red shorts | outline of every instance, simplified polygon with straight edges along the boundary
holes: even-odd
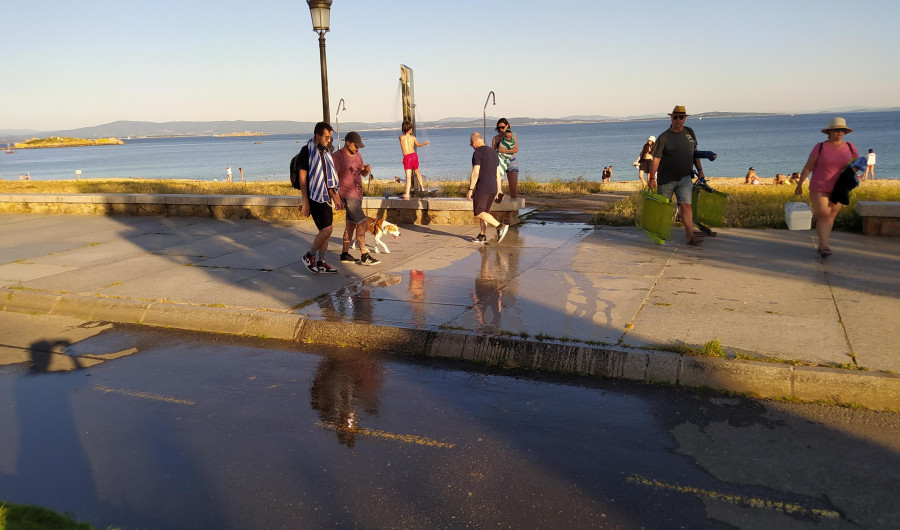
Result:
[[[419,161],[417,153],[410,153],[403,156],[403,165],[405,170],[415,170],[419,169]]]

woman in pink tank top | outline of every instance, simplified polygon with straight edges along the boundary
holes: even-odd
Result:
[[[853,145],[844,141],[844,137],[852,131],[846,124],[845,118],[835,117],[822,132],[828,135],[828,140],[814,146],[800,175],[795,194],[802,195],[804,182],[812,172],[809,186],[810,202],[816,218],[816,229],[818,240],[818,251],[822,258],[832,254],[828,244],[835,218],[843,205],[829,201],[829,197],[839,176],[848,163],[859,156]]]

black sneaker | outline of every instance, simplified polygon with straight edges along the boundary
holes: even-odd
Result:
[[[497,243],[500,243],[505,237],[509,229],[509,225],[507,224],[501,224],[497,229]]]
[[[343,262],[356,262],[357,260],[348,252],[342,252],[340,256],[340,261]]]
[[[376,265],[381,263],[381,261],[372,257],[372,256],[368,253],[362,255],[360,259],[355,263],[365,265]]]
[[[333,268],[323,261],[317,261],[317,268],[319,273],[336,273],[339,271]]]
[[[472,240],[473,243],[486,244],[487,242],[485,234],[480,234]]]
[[[302,261],[303,263],[310,272],[317,273],[319,272],[318,268],[315,261],[315,256],[309,253],[308,253],[303,256]]]

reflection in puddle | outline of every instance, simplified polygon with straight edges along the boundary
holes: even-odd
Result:
[[[378,415],[379,396],[383,383],[384,369],[379,360],[370,357],[329,355],[318,366],[310,391],[310,402],[312,409],[318,411],[320,420],[324,425],[335,430],[339,443],[354,448],[356,435],[360,433],[359,421],[361,412],[370,415]]]

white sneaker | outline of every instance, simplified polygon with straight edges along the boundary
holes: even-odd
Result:
[[[504,223],[500,225],[497,229],[497,243],[500,243],[505,237],[509,229],[509,225]]]

